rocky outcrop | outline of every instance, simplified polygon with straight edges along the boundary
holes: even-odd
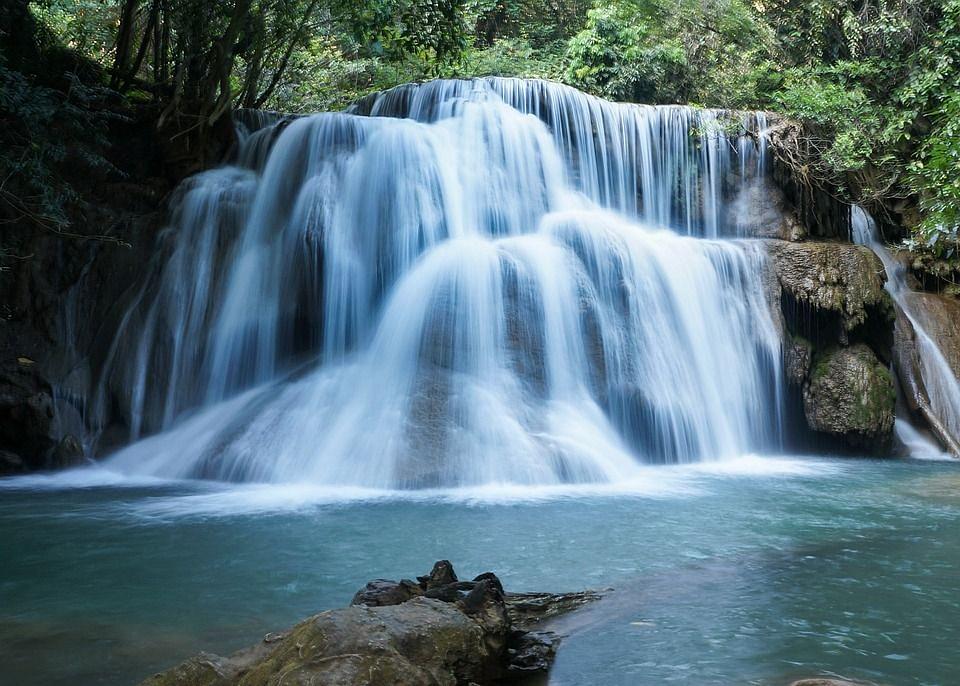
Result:
[[[327,686],[356,685],[436,686],[503,683],[547,671],[553,659],[558,638],[551,633],[531,630],[542,620],[600,597],[593,593],[569,594],[506,594],[497,576],[487,572],[470,581],[460,581],[448,561],[439,561],[428,576],[398,582],[379,579],[370,582],[356,594],[351,607],[319,613],[283,633],[268,634],[261,643],[227,658],[201,653],[174,668],[145,680],[141,686],[238,686],[323,684]]]
[[[773,240],[765,242],[774,276],[765,280],[770,301],[779,305],[775,316],[783,329],[784,372],[802,410],[806,431],[801,442],[826,443],[827,447],[885,455],[891,451],[895,392],[893,380],[886,368],[892,354],[894,314],[892,301],[884,288],[885,275],[882,263],[869,248],[844,243],[822,242],[791,243]]]
[[[809,379],[803,389],[804,414],[812,430],[842,439],[848,446],[889,451],[892,436],[896,395],[891,373],[879,361],[873,351],[864,344],[856,344],[849,347],[832,348],[817,353]]]
[[[840,337],[867,321],[873,309],[890,321],[891,306],[889,297],[884,289],[885,275],[883,264],[871,250],[864,246],[824,242],[794,243],[772,240],[768,245],[768,253],[772,259],[782,290],[801,308],[812,311],[823,320],[834,319],[842,328],[835,332]]]
[[[960,296],[960,259],[956,256],[948,259],[934,256],[928,253],[914,253],[907,251],[902,251],[896,256],[903,261],[911,279],[916,283],[916,287],[929,292],[934,292],[955,298]]]
[[[83,458],[83,450],[78,440],[72,435],[61,435],[55,424],[54,404],[51,387],[37,370],[33,360],[25,357],[0,361],[0,474],[12,473],[34,469],[67,467]]]

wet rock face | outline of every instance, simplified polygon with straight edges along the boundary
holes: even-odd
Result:
[[[449,561],[438,561],[429,575],[418,577],[418,582],[373,580],[357,593],[350,608],[322,612],[279,634],[270,634],[259,644],[227,658],[202,653],[143,682],[142,686],[247,686],[323,684],[327,686],[389,685],[394,686],[500,684],[546,672],[552,662],[558,638],[549,632],[529,630],[543,619],[600,597],[596,594],[515,594],[521,611],[511,612],[511,594],[505,594],[498,578],[492,573],[481,574],[472,581],[460,581]]]
[[[83,449],[79,441],[72,435],[58,437],[54,423],[55,415],[52,390],[31,359],[20,358],[0,363],[0,475],[39,469],[63,468],[74,465],[83,458]]]
[[[931,293],[913,292],[906,295],[910,302],[911,310],[917,318],[918,322],[937,345],[955,375],[960,376],[960,301]]]
[[[858,344],[848,347],[830,349],[816,354],[808,385],[803,390],[804,412],[809,425],[814,430],[841,438],[851,447],[878,448],[889,447],[894,422],[895,392],[892,376],[867,345]]]
[[[798,220],[794,211],[781,190],[772,183],[746,183],[727,207],[725,225],[741,228],[742,235],[759,238],[772,238],[793,241],[802,240],[806,235],[806,229]]]
[[[152,106],[118,105],[119,109],[108,115],[107,145],[102,153],[111,164],[92,169],[85,165],[71,165],[63,172],[81,200],[66,202],[64,209],[72,227],[69,234],[60,235],[39,229],[28,219],[15,218],[2,232],[0,259],[0,450],[9,454],[0,458],[0,473],[23,470],[52,469],[77,463],[79,442],[68,434],[83,436],[81,397],[91,397],[90,385],[109,351],[114,332],[142,280],[151,256],[156,252],[156,238],[165,223],[164,199],[181,177],[166,175],[155,125],[157,113]],[[106,423],[121,420],[121,414],[110,406]],[[53,406],[54,417],[48,417],[47,406]],[[81,240],[79,236],[97,237],[93,240]]]
[[[788,340],[784,342],[784,369],[788,382],[796,386],[801,386],[807,378],[811,369],[813,349],[812,344],[804,338],[797,336],[790,336]]]
[[[930,346],[922,344],[910,318],[898,308],[894,345],[894,364],[907,408],[917,417],[923,420],[943,447],[956,457],[960,457],[960,421],[945,408],[936,406],[931,399],[943,382],[937,364],[932,364]],[[955,377],[960,377],[960,302],[931,293],[911,292],[904,295],[918,323],[936,346]]]
[[[52,422],[54,417],[53,403],[49,388],[38,375],[34,373],[32,361],[24,359],[5,364],[0,369],[0,449],[5,455],[0,461],[0,474],[32,468],[42,467],[56,445],[51,435]]]
[[[767,248],[776,270],[781,287],[795,302],[822,315],[835,315],[842,328],[841,335],[867,322],[872,309],[889,312],[891,307],[889,297],[884,288],[885,276],[884,267],[879,259],[868,247],[846,244],[824,243],[790,243],[779,241],[770,241]]]

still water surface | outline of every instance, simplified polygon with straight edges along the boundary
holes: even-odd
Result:
[[[463,577],[494,569],[510,590],[614,589],[604,601],[560,621],[567,634],[551,679],[555,684],[783,684],[800,675],[833,674],[897,685],[954,684],[960,675],[960,465],[943,462],[750,458],[708,465],[652,468],[633,483],[609,488],[517,489],[506,487],[406,495],[287,486],[227,486],[213,484],[123,481],[96,471],[0,481],[0,678],[3,685],[130,684],[201,649],[226,654],[317,611],[345,605],[366,579],[424,574],[436,559],[449,558]]]

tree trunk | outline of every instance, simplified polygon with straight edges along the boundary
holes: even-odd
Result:
[[[110,84],[111,88],[117,89],[120,85],[121,81],[127,73],[127,66],[133,38],[136,15],[139,0],[125,0],[122,8],[120,21],[118,29],[114,67]]]

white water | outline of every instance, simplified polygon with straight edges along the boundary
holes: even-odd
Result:
[[[426,488],[508,484],[620,483],[629,480],[643,463],[679,463],[726,458],[778,447],[781,435],[780,342],[761,289],[762,253],[749,243],[715,239],[750,230],[729,208],[738,184],[755,183],[764,172],[765,145],[725,132],[719,113],[687,108],[613,105],[547,82],[489,79],[400,87],[359,104],[354,113],[305,117],[245,136],[239,165],[199,175],[186,184],[166,240],[167,254],[123,322],[95,403],[101,417],[110,405],[127,407],[132,438],[161,430],[114,455],[107,467],[130,474],[383,488]],[[762,115],[744,119],[754,133],[764,126]]]
[[[937,344],[921,324],[910,300],[906,295],[911,291],[907,285],[903,266],[897,262],[879,239],[875,221],[862,207],[855,205],[851,207],[851,224],[854,242],[870,247],[881,260],[885,268],[887,276],[885,287],[910,322],[915,332],[922,378],[930,402],[931,410],[954,439],[960,439],[960,383]],[[897,417],[895,428],[898,436],[907,447],[912,456],[923,459],[942,459],[949,456],[930,439],[911,425],[902,417]]]

